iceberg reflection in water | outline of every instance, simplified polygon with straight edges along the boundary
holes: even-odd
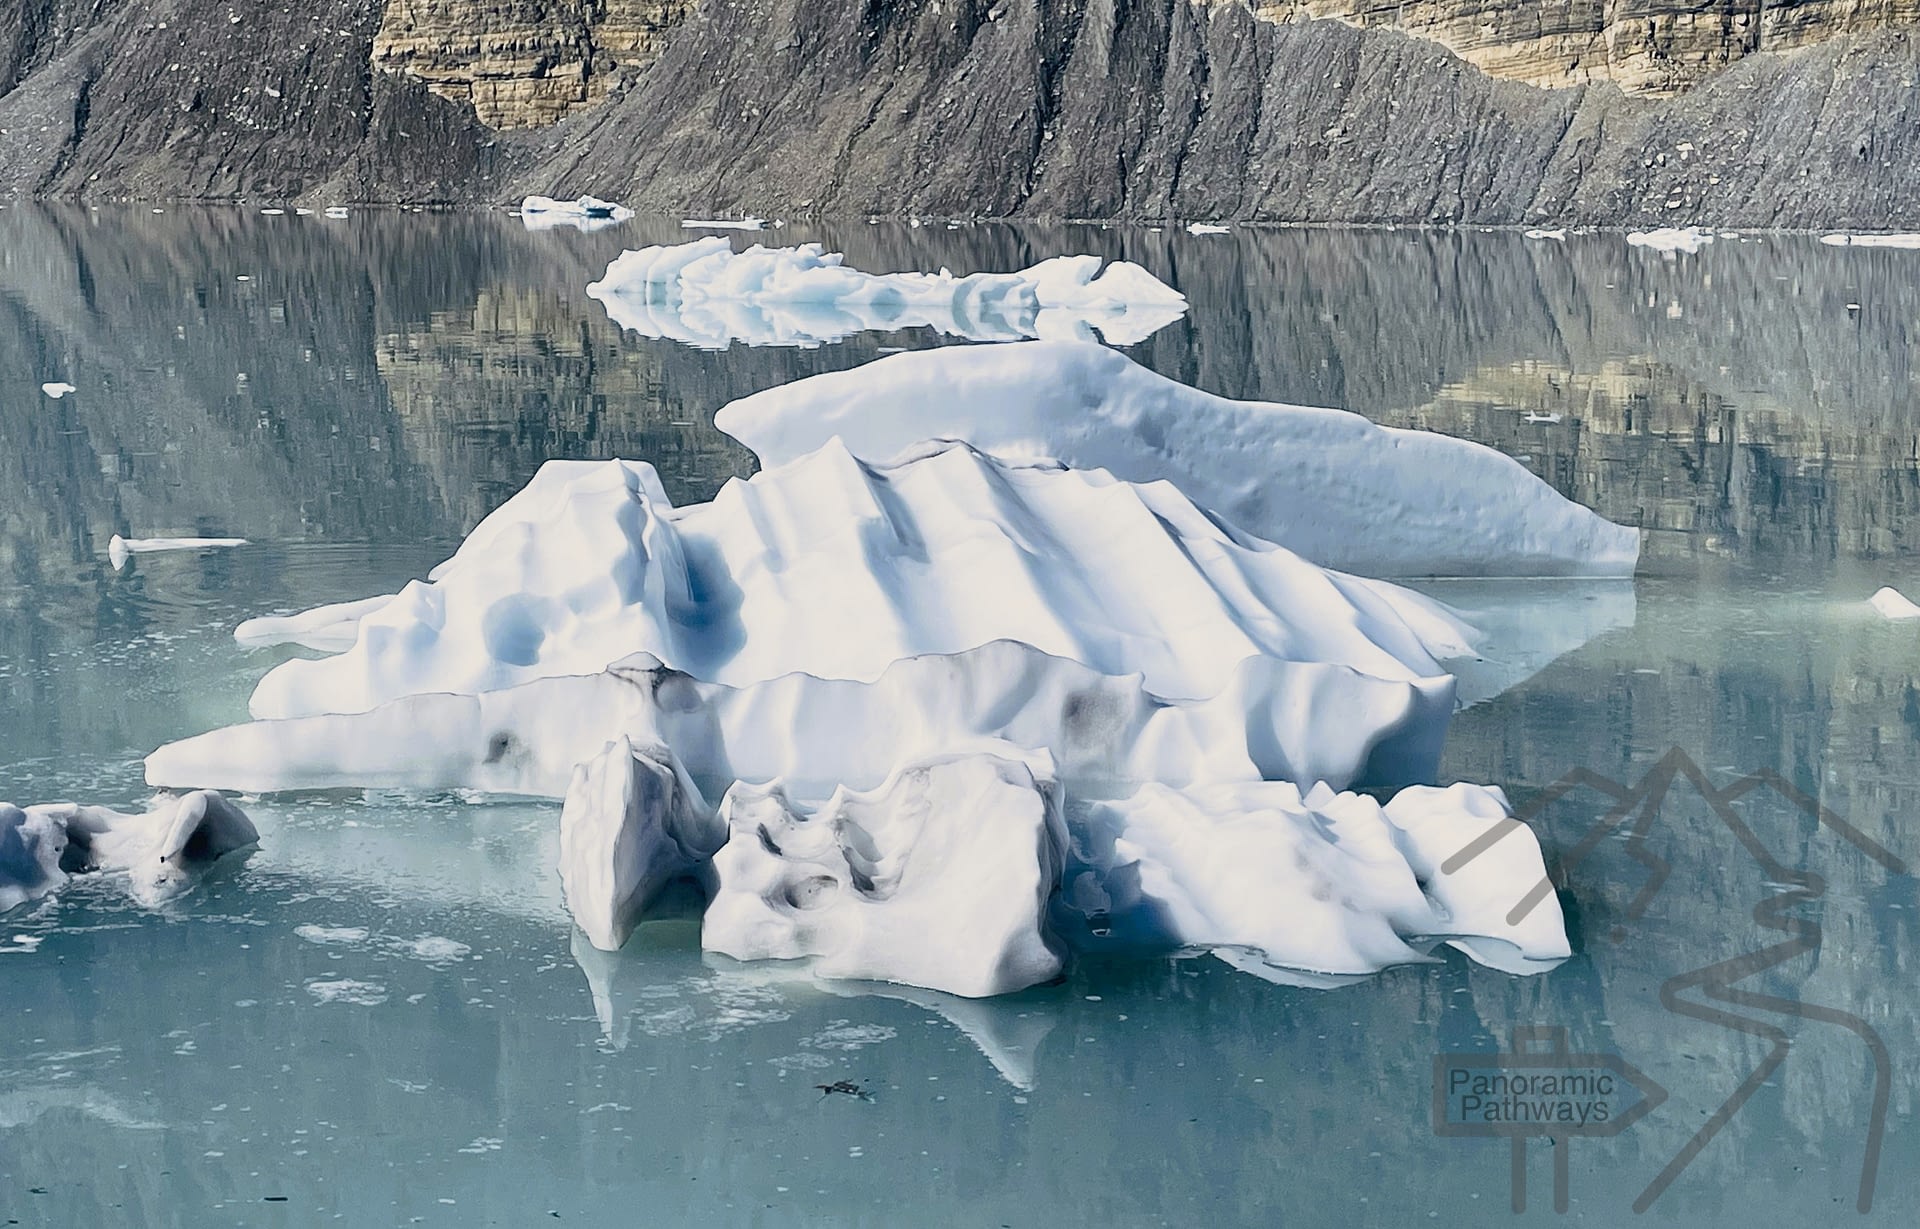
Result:
[[[1039,337],[1102,340],[1113,345],[1135,344],[1186,315],[1187,299],[1137,264],[1086,255],[1057,257],[1015,273],[980,273],[956,278],[950,272],[871,274],[844,265],[842,254],[826,252],[819,243],[772,250],[758,245],[736,254],[725,238],[711,237],[685,244],[629,250],[609,264],[602,278],[586,287],[615,323],[644,337],[673,340],[701,348],[723,349],[731,345],[816,347],[864,332],[922,328],[975,341],[1005,341]]]

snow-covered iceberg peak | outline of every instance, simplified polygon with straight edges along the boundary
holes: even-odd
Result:
[[[1078,469],[1100,468],[1134,483],[1166,478],[1199,504],[1320,564],[1372,576],[1625,576],[1634,572],[1640,535],[1564,498],[1513,458],[1474,442],[1432,433],[1380,427],[1353,412],[1220,398],[1163,377],[1104,347],[1039,341],[995,347],[948,347],[891,356],[849,371],[814,376],[738,400],[719,410],[716,424],[755,451],[764,465],[781,465],[837,437],[858,457],[885,461],[927,439],[957,439],[1002,458],[1049,457]]]
[[[1052,979],[1063,969],[1062,950],[1048,931],[1048,902],[1061,878],[1067,841],[1055,789],[1042,764],[983,752],[908,764],[872,792],[838,791],[818,810],[794,803],[780,784],[735,786],[721,804],[730,836],[714,860],[719,889],[703,920],[702,947],[740,959],[811,959],[813,972],[825,978],[898,982],[973,998],[1008,993]]]
[[[646,336],[670,339],[705,348],[724,348],[737,340],[752,345],[815,346],[866,331],[926,327],[951,335],[986,341],[1055,336],[1093,341],[1096,332],[1110,344],[1133,344],[1184,315],[1187,300],[1138,264],[1086,255],[1060,256],[1015,273],[981,273],[957,277],[948,272],[873,274],[845,266],[843,256],[814,243],[784,248],[751,247],[736,254],[726,238],[715,236],[688,243],[628,250],[611,262],[602,278],[586,288],[617,324]]]
[[[1468,653],[1468,631],[1438,605],[1393,585],[1327,571],[1289,551],[1226,527],[1167,483],[1128,484],[1103,471],[1006,464],[960,444],[932,448],[888,466],[860,462],[834,440],[812,454],[726,486],[712,502],[679,510],[667,503],[650,466],[628,462],[554,462],[479,525],[450,560],[359,621],[354,646],[336,657],[285,662],[263,678],[251,701],[257,718],[365,711],[399,696],[435,691],[474,694],[557,674],[592,674],[637,651],[702,680],[743,686],[798,673],[871,682],[902,657],[961,652],[1006,638],[1113,676],[1139,675],[1155,695],[1178,699],[1219,695],[1248,657],[1337,665],[1374,678],[1403,681],[1444,675],[1440,659]]]

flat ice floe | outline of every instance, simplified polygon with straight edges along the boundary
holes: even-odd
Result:
[[[1869,606],[1884,619],[1895,621],[1920,618],[1920,607],[1893,587],[1881,587],[1868,601]]]
[[[1680,228],[1664,227],[1647,231],[1631,232],[1627,235],[1627,241],[1630,246],[1640,247],[1668,254],[1696,254],[1704,247],[1714,242],[1716,237],[1714,233],[1697,227]]]
[[[715,236],[684,244],[629,250],[610,263],[603,277],[586,288],[618,325],[649,337],[672,339],[704,348],[724,348],[736,341],[752,345],[815,346],[866,331],[923,328],[977,340],[1012,340],[1031,337],[1103,338],[1111,344],[1133,344],[1185,315],[1187,300],[1139,265],[1119,260],[1104,266],[1098,256],[1060,256],[1016,273],[979,273],[957,278],[948,272],[871,274],[844,265],[842,256],[815,244],[770,249],[757,245],[736,254],[727,239]]]
[[[187,537],[168,537],[128,539],[116,534],[111,537],[108,550],[109,561],[116,570],[122,569],[133,555],[208,549],[221,549],[249,545],[245,538]]]
[[[588,195],[567,202],[537,195],[526,197],[521,203],[519,210],[523,224],[527,230],[544,230],[568,225],[584,232],[617,225],[634,217],[632,209]]]
[[[1832,233],[1821,236],[1820,242],[1828,246],[1870,248],[1911,249],[1920,249],[1920,234],[1909,233],[1854,234],[1840,233]]]
[[[169,744],[147,758],[148,783],[165,787],[205,786],[262,793],[356,787],[556,797],[571,794],[576,764],[617,739],[638,747],[669,748],[701,788],[718,798],[734,781],[787,781],[797,788],[873,788],[899,764],[966,747],[1000,743],[1051,749],[1060,781],[1077,791],[1103,793],[1151,782],[1185,784],[1266,779],[1389,787],[1431,779],[1437,767],[1455,687],[1446,676],[1383,680],[1340,665],[1249,657],[1237,664],[1225,689],[1206,699],[1177,701],[1151,694],[1138,676],[1113,676],[1017,642],[1001,639],[964,652],[895,660],[872,683],[792,675],[738,688],[698,681],[643,654],[589,676],[543,678],[477,695],[429,694],[400,697],[364,714],[332,714],[237,725]]]
[[[890,356],[852,370],[815,376],[738,400],[720,409],[715,423],[755,452],[763,464],[778,466],[838,438],[855,456],[883,462],[927,439],[952,438],[1004,459],[1050,457],[1076,469],[1103,469],[1132,483],[1167,479],[1194,502],[1323,566],[1374,576],[1627,576],[1638,562],[1639,534],[1566,499],[1511,457],[1476,443],[1433,433],[1381,427],[1352,412],[1221,398],[1167,379],[1104,347],[1041,341],[993,347],[949,347]]]
[[[1156,696],[1197,699],[1221,693],[1248,656],[1343,666],[1375,678],[1402,682],[1445,674],[1439,659],[1470,654],[1469,632],[1437,604],[1391,584],[1327,571],[1289,551],[1227,527],[1166,483],[1128,484],[1105,473],[999,462],[963,445],[945,444],[886,466],[861,462],[833,442],[814,453],[726,486],[709,504],[672,508],[651,465],[621,461],[548,463],[521,492],[480,523],[451,559],[360,620],[354,647],[332,658],[281,663],[257,687],[250,706],[258,718],[365,711],[399,696],[438,691],[472,695],[558,674],[592,674],[639,650],[701,679],[740,687],[795,673],[872,682],[901,657],[962,652],[1004,638],[1116,675],[1138,674]]]

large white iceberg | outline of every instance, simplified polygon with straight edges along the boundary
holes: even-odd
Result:
[[[1640,536],[1565,498],[1511,457],[1473,442],[1427,432],[1381,427],[1352,412],[1220,398],[1163,377],[1102,346],[1040,341],[989,347],[950,347],[891,356],[850,371],[819,375],[734,401],[718,411],[716,425],[751,448],[765,465],[778,466],[838,438],[855,456],[882,462],[931,439],[955,439],[1002,458],[1050,457],[1076,469],[1102,469],[1131,482],[1167,481],[1239,527],[1326,566],[1373,576],[1625,576],[1634,572]]]
[[[738,688],[698,681],[643,654],[594,675],[544,678],[475,696],[435,693],[400,697],[367,712],[244,723],[168,744],[146,759],[147,782],[167,788],[213,787],[259,793],[354,787],[558,797],[570,792],[576,763],[617,738],[639,747],[668,747],[699,785],[718,797],[735,780],[872,788],[899,763],[992,742],[1051,749],[1061,779],[1077,790],[1109,792],[1152,781],[1175,784],[1270,779],[1389,787],[1431,779],[1436,770],[1455,690],[1446,676],[1391,681],[1337,665],[1248,657],[1236,665],[1227,687],[1205,700],[1170,700],[1147,691],[1138,675],[1113,676],[1007,639],[959,653],[917,656],[893,662],[871,683],[795,674]]]
[[[677,510],[666,501],[651,465],[620,461],[547,463],[526,488],[479,524],[451,559],[359,621],[354,647],[330,659],[286,661],[264,677],[251,699],[257,718],[365,711],[398,696],[437,691],[473,694],[558,674],[591,674],[638,650],[701,679],[741,686],[795,673],[870,682],[903,657],[959,652],[1008,638],[1113,675],[1140,674],[1147,689],[1170,699],[1218,695],[1248,656],[1336,665],[1401,683],[1443,675],[1440,658],[1468,654],[1468,631],[1437,604],[1390,584],[1327,571],[1286,550],[1227,527],[1166,483],[1128,484],[1104,472],[1002,463],[961,445],[940,447],[889,465],[863,464],[833,442],[806,457],[727,485],[712,502]]]
[[[1012,340],[1031,337],[1094,338],[1095,331],[1110,344],[1134,344],[1185,315],[1186,299],[1139,265],[1087,255],[1057,257],[1016,273],[980,273],[956,278],[950,272],[873,274],[854,269],[816,243],[784,248],[754,246],[736,254],[727,239],[715,236],[688,243],[625,251],[587,291],[623,329],[706,348],[724,348],[737,340],[752,345],[815,346],[866,331],[927,327],[946,334],[978,340]]]
[[[721,804],[730,835],[714,860],[719,889],[702,922],[702,947],[740,959],[809,959],[816,975],[831,979],[893,981],[974,998],[1011,992],[1051,979],[1063,970],[1062,952],[1047,930],[1048,904],[1064,867],[1066,835],[1054,786],[1022,759],[978,753],[906,765],[873,792],[838,791],[818,810],[794,802],[780,785],[736,785]]]

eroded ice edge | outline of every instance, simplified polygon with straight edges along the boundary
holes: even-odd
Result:
[[[586,287],[617,325],[647,337],[670,339],[702,348],[723,349],[737,341],[760,346],[816,346],[868,331],[927,327],[948,335],[988,342],[1047,336],[1132,345],[1185,315],[1186,298],[1137,264],[1085,255],[1057,257],[1018,272],[955,276],[948,272],[875,274],[854,269],[816,243],[784,248],[751,247],[736,254],[727,238],[714,236],[687,243],[625,251],[609,264],[602,278]]]
[[[1569,954],[1556,898],[1511,915],[1546,875],[1539,845],[1492,786],[1429,787],[1462,679],[1495,663],[1490,688],[1578,642],[1532,618],[1556,599],[1491,597],[1514,578],[1627,576],[1639,543],[1490,449],[1330,411],[1226,401],[1166,381],[1095,345],[1037,343],[904,356],[736,402],[720,415],[769,465],[706,503],[676,508],[644,462],[550,462],[425,579],[395,594],[244,626],[247,637],[338,650],[271,669],[251,701],[257,720],[159,748],[146,764],[151,784],[261,791],[346,787],[484,791],[561,799],[556,860],[598,1004],[618,975],[590,953],[617,949],[683,883],[698,886],[706,950],[836,985],[887,981],[939,996],[994,996],[1056,977],[1077,950],[1206,951],[1274,980],[1327,985],[1453,946],[1501,970],[1535,972]],[[1466,574],[1457,609],[1378,577]],[[1442,864],[1478,843],[1487,848],[1450,872]],[[1399,790],[1383,805],[1357,787]]]

